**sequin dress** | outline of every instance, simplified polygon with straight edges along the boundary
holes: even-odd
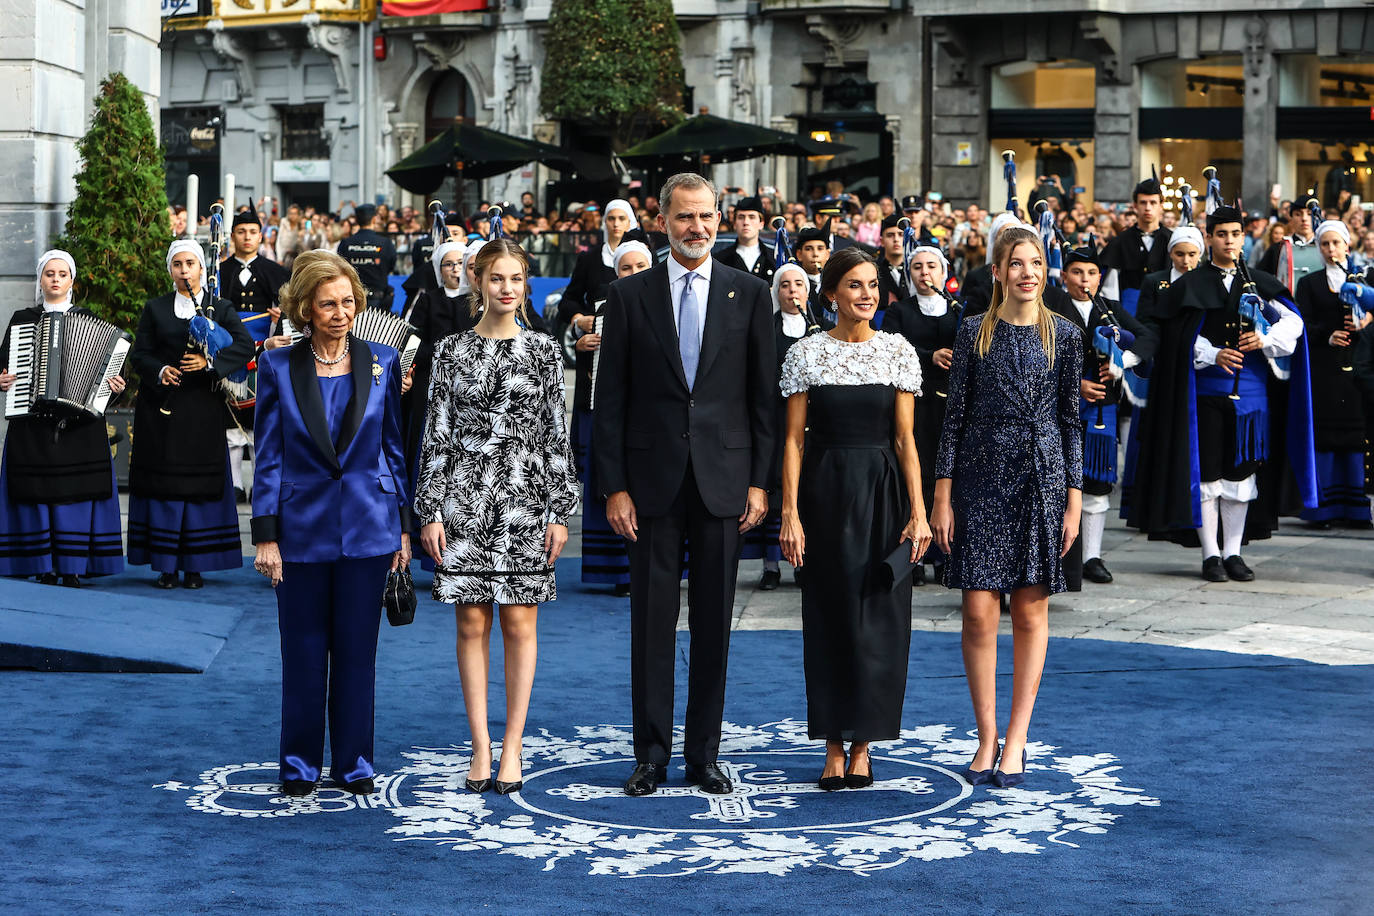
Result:
[[[823,332],[795,342],[782,366],[780,388],[784,397],[806,391],[808,429],[798,489],[798,512],[805,539],[804,563],[800,570],[808,730],[811,739],[870,741],[894,739],[899,734],[907,675],[911,625],[912,575],[894,583],[884,575],[883,560],[897,547],[910,515],[910,502],[894,449],[896,399],[899,391],[921,394],[921,368],[917,353],[900,335],[878,332],[868,342],[842,342]]]
[[[1044,583],[1052,594],[1067,590],[1060,553],[1068,489],[1082,487],[1082,433],[1079,417],[1079,375],[1082,365],[1081,333],[1066,319],[1055,317],[1055,362],[1050,368],[1037,328],[998,321],[988,353],[981,360],[973,351],[982,315],[964,320],[955,342],[946,415],[935,471],[937,478],[952,478],[951,499],[955,528],[945,584],[952,588],[1000,591]]]

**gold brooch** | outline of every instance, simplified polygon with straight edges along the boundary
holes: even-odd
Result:
[[[372,373],[374,380],[374,385],[380,385],[380,383],[383,372],[382,368],[378,362],[376,357],[374,354],[373,359]]]
[[[735,290],[730,290],[727,295],[727,298],[734,298],[735,294]]]

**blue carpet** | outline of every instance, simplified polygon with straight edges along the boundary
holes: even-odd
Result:
[[[463,793],[467,731],[453,658],[454,623],[450,610],[424,598],[415,625],[382,632],[377,709],[379,792],[362,801],[328,788],[306,802],[284,802],[274,791],[279,693],[275,604],[249,570],[217,575],[195,601],[239,603],[244,615],[204,675],[0,673],[7,697],[0,719],[11,759],[3,819],[10,855],[0,874],[0,899],[25,911],[106,911],[585,912],[800,912],[818,907],[927,912],[1298,912],[1366,912],[1371,891],[1366,789],[1357,775],[1374,750],[1373,670],[1165,647],[1080,640],[1054,640],[1033,730],[1028,786],[1017,790],[968,789],[955,775],[971,755],[971,716],[956,635],[914,633],[903,738],[875,749],[876,788],[823,795],[813,790],[822,748],[806,740],[799,632],[734,633],[722,760],[738,779],[736,795],[714,800],[683,788],[678,768],[659,796],[629,800],[617,791],[628,770],[628,603],[579,587],[576,560],[559,563],[564,598],[541,611],[541,658],[525,752],[526,788],[509,798]],[[493,732],[499,736],[502,695],[499,641],[493,651]],[[134,576],[112,583],[116,595],[148,587]],[[678,707],[684,705],[685,654],[679,652]]]

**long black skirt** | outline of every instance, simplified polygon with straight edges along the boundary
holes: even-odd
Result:
[[[804,651],[809,736],[814,739],[868,741],[898,738],[907,678],[911,625],[912,578],[909,574],[894,584],[884,579],[883,561],[896,547],[910,515],[909,501],[893,448],[895,389],[885,385],[815,387],[808,394],[808,438],[799,487],[798,510],[806,541],[801,575]]]

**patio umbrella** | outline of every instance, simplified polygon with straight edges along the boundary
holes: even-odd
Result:
[[[413,193],[424,195],[437,190],[448,176],[460,176],[465,179],[476,180],[508,172],[535,161],[560,171],[571,166],[566,154],[558,148],[538,141],[517,137],[459,121],[385,172],[402,188]]]
[[[770,155],[799,156],[832,155],[852,151],[854,147],[838,143],[816,141],[807,136],[726,119],[702,112],[656,136],[648,139],[620,155],[624,161],[637,165],[666,165],[684,161],[694,162],[707,155],[712,163],[730,162]]]

